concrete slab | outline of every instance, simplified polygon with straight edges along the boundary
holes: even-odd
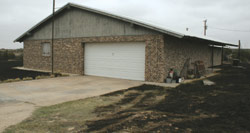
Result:
[[[35,80],[29,81],[25,81],[10,83],[4,83],[0,84],[0,133],[8,126],[16,124],[20,122],[26,118],[31,115],[35,108],[43,106],[47,106],[69,101],[86,98],[88,97],[95,96],[119,90],[141,85],[143,84],[143,82],[137,81],[126,80],[109,78],[89,76],[73,76],[69,77],[65,77],[45,79]]]

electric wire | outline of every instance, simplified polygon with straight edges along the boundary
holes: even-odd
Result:
[[[229,29],[219,28],[208,26],[208,30],[210,27],[210,29],[221,30],[225,31],[238,32],[250,32],[250,30],[239,30]]]

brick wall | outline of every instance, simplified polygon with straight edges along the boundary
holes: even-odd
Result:
[[[183,68],[184,64],[188,58],[190,58],[192,63],[193,62],[199,60],[204,61],[206,68],[211,66],[212,50],[212,48],[208,46],[208,44],[187,40],[174,38],[175,37],[165,36],[164,40],[165,46],[164,50],[165,50],[166,61],[165,64],[166,64],[165,69],[165,74],[166,76],[171,67],[172,68],[176,69],[179,73]],[[214,48],[214,65],[220,65],[221,63],[221,49],[219,48]]]
[[[181,71],[186,60],[190,57],[192,61],[200,60],[204,61],[206,67],[211,66],[211,48],[209,48],[207,44],[201,44],[168,36],[158,35],[142,35],[138,36],[126,36],[104,37],[73,38],[65,39],[56,39],[54,45],[54,72],[62,72],[78,74],[84,74],[84,47],[83,43],[89,43],[93,42],[97,43],[104,42],[145,42],[146,46],[145,57],[146,58],[145,65],[145,81],[158,82],[163,82],[170,68],[174,68]],[[47,42],[51,42],[51,40],[26,40],[24,43],[24,67],[29,68],[45,70],[51,70],[51,56],[47,57],[42,55],[42,43]],[[214,50],[214,59],[215,65],[219,65],[221,58],[221,52],[218,48]]]
[[[54,40],[54,72],[62,72],[78,74],[84,74],[83,70],[84,64],[84,47],[83,43],[89,43],[93,42],[97,43],[102,42],[145,42],[146,44],[145,59],[146,57],[145,66],[145,80],[153,82],[162,82],[164,79],[164,56],[164,43],[164,39],[163,35],[144,35],[140,36],[126,36],[104,37],[96,37],[80,38],[58,39]],[[28,68],[46,70],[51,70],[51,56],[47,57],[42,55],[42,43],[47,42],[51,42],[51,40],[26,40],[24,43],[24,67]]]

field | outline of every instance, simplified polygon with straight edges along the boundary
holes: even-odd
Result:
[[[9,133],[16,132],[233,132],[250,132],[250,76],[250,66],[246,65],[247,69],[228,66],[222,68],[218,75],[209,78],[209,80],[214,81],[217,85],[205,86],[201,80],[186,84],[183,84],[175,88],[167,88],[149,85],[144,85],[95,97],[74,101],[64,103],[52,106],[44,107],[37,109],[32,116],[28,118],[19,124],[9,127],[4,131]]]
[[[30,71],[26,71],[22,70],[12,69],[12,67],[22,66],[23,64],[23,62],[18,60],[13,60],[15,61],[0,61],[0,82],[3,81],[10,79],[15,79],[19,78],[21,79],[29,77],[33,79],[35,79],[36,76],[48,76],[51,74],[47,73],[38,72]]]

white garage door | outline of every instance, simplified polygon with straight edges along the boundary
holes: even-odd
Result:
[[[85,75],[89,75],[100,76],[118,78],[126,79],[139,80],[144,80],[145,70],[145,43],[141,42],[136,42],[130,43],[132,42],[126,43],[89,43],[85,44],[84,69]]]

